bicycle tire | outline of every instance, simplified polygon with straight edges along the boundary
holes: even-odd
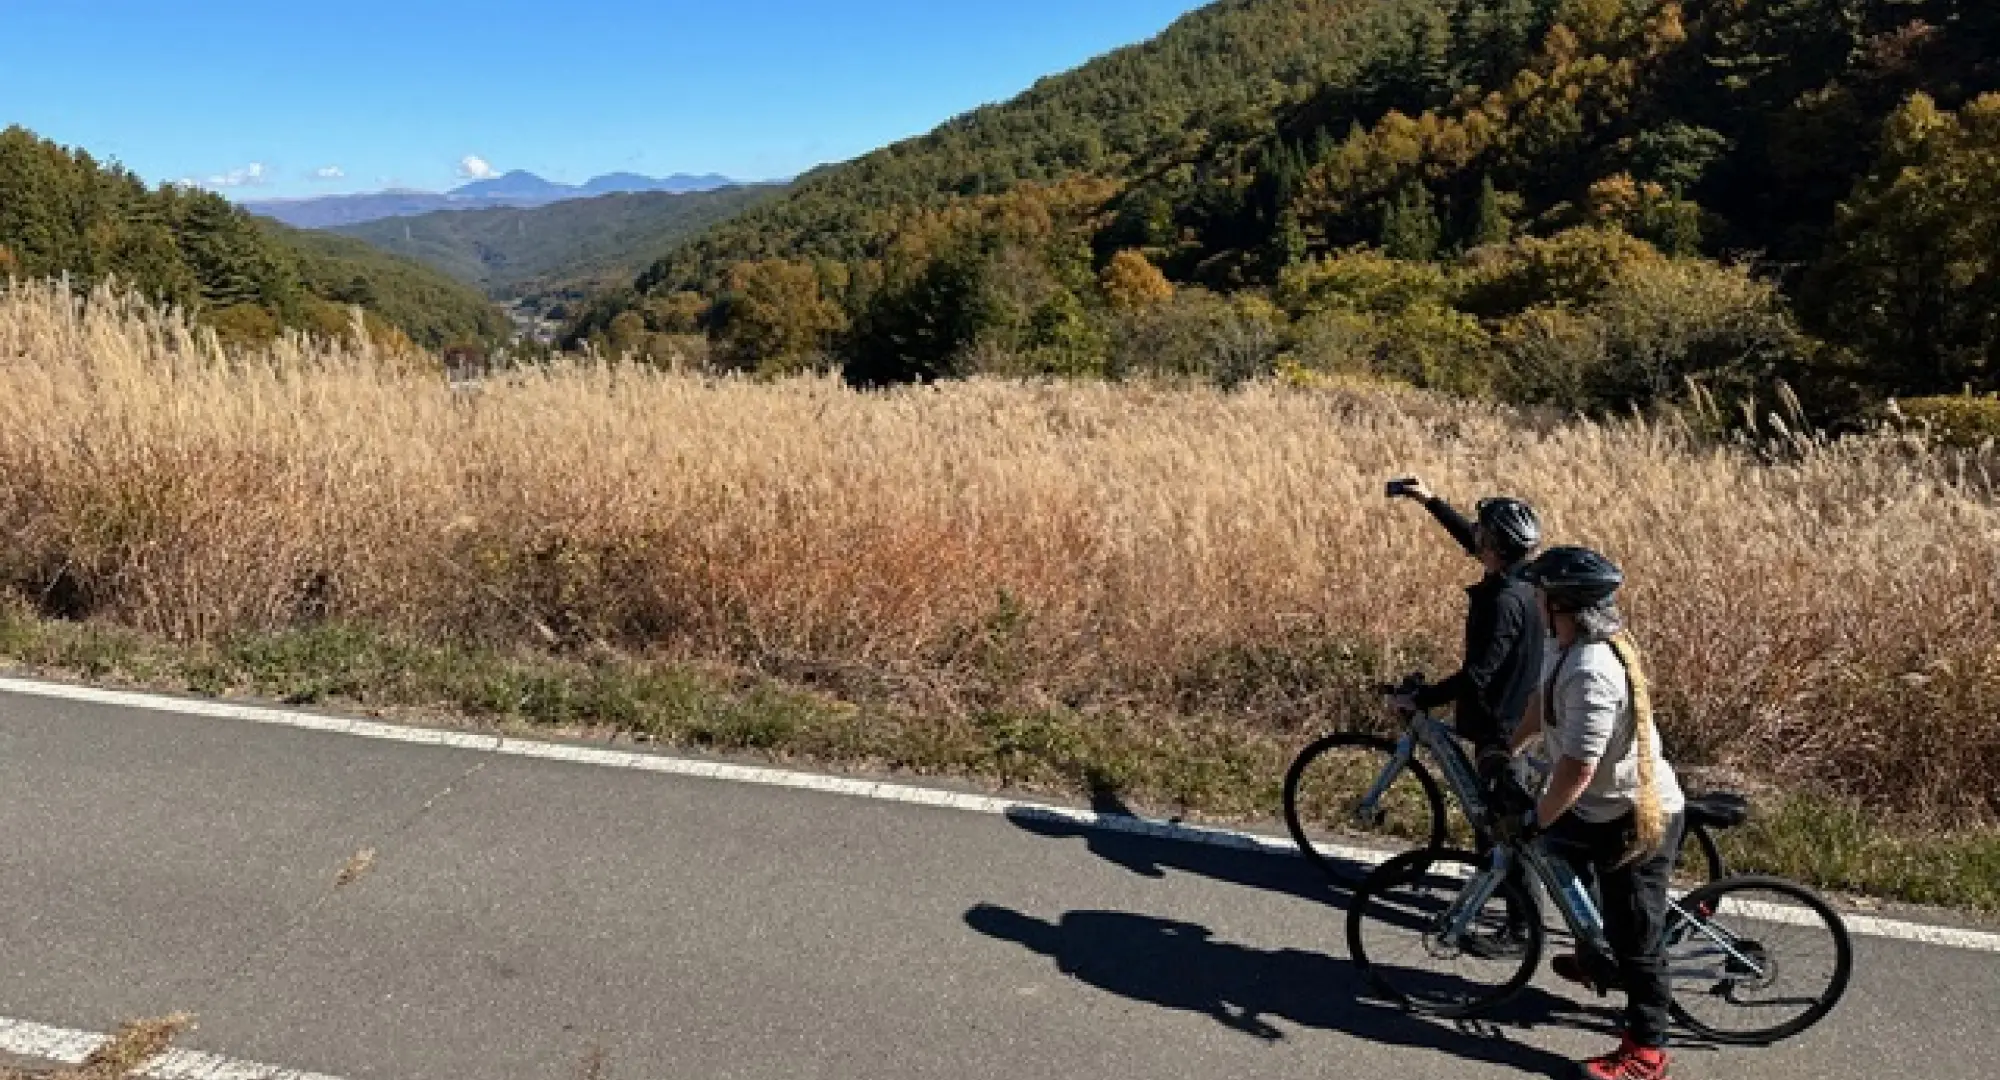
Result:
[[[1323,738],[1304,749],[1293,761],[1284,778],[1282,803],[1286,825],[1301,853],[1339,886],[1352,887],[1366,876],[1366,871],[1346,861],[1330,857],[1319,849],[1308,834],[1300,804],[1300,792],[1311,766],[1330,751],[1342,748],[1358,749],[1381,754],[1383,768],[1396,753],[1396,745],[1388,740],[1355,733],[1337,733]],[[1420,789],[1429,817],[1428,836],[1402,838],[1421,840],[1425,849],[1443,849],[1447,825],[1442,790],[1423,763],[1413,757],[1405,767],[1403,776],[1413,777]],[[1378,767],[1369,774],[1369,783],[1382,771]],[[1356,790],[1352,794],[1357,800],[1364,790]]]
[[[1727,864],[1713,835],[1705,826],[1690,823],[1684,831],[1675,867],[1676,876],[1680,875],[1681,868],[1690,866],[1689,859],[1690,845],[1699,858],[1703,873],[1699,880],[1702,884],[1714,884],[1728,877]]]
[[[1347,938],[1350,958],[1378,993],[1414,1012],[1445,1019],[1466,1019],[1494,1011],[1519,995],[1531,983],[1539,967],[1547,936],[1539,905],[1520,879],[1511,875],[1502,881],[1495,895],[1507,906],[1526,933],[1515,972],[1507,979],[1468,1000],[1445,1003],[1417,998],[1389,978],[1379,959],[1370,955],[1365,930],[1370,921],[1386,923],[1389,919],[1374,912],[1378,899],[1388,892],[1434,871],[1442,864],[1454,864],[1471,874],[1484,869],[1489,861],[1471,852],[1447,849],[1410,851],[1382,864],[1357,887],[1348,907]],[[1439,894],[1447,905],[1457,893]]]
[[[1852,974],[1854,948],[1843,918],[1817,894],[1796,882],[1768,876],[1739,876],[1719,881],[1695,890],[1679,903],[1682,909],[1706,913],[1719,910],[1731,893],[1753,891],[1780,895],[1797,907],[1787,918],[1803,918],[1798,912],[1808,912],[1826,929],[1834,943],[1834,967],[1826,987],[1807,1011],[1792,1020],[1766,1028],[1739,1031],[1723,1030],[1689,1013],[1677,988],[1672,1013],[1676,1020],[1694,1034],[1718,1044],[1740,1046],[1766,1046],[1795,1037],[1822,1021],[1842,999]],[[1680,915],[1669,913],[1668,940],[1685,921]]]

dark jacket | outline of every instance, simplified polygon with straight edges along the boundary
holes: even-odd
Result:
[[[1482,747],[1503,744],[1518,723],[1541,672],[1547,630],[1532,586],[1512,572],[1489,574],[1466,590],[1469,598],[1463,668],[1446,680],[1424,688],[1417,696],[1418,706],[1427,709],[1453,704],[1458,734]],[[1431,499],[1425,506],[1470,555],[1477,553],[1473,524],[1442,499]]]

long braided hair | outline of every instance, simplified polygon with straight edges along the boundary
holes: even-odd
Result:
[[[1659,742],[1649,683],[1638,647],[1628,632],[1621,629],[1609,638],[1609,642],[1625,670],[1630,684],[1635,725],[1634,746],[1637,758],[1639,788],[1635,816],[1635,840],[1620,866],[1629,866],[1660,850],[1666,831],[1666,818],[1657,785],[1656,762],[1659,755]]]

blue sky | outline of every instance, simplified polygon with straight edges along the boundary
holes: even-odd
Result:
[[[606,172],[719,172],[746,180],[785,176],[921,132],[971,107],[1011,97],[1041,78],[1160,31],[1199,0],[570,0],[536,3],[513,0],[259,0],[0,0],[0,120],[124,164],[152,182],[192,179],[243,199],[410,187],[440,191],[485,170],[525,169],[568,183]]]

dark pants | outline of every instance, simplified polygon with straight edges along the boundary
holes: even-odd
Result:
[[[1513,770],[1514,759],[1505,742],[1477,743],[1474,748],[1476,771],[1489,812],[1503,818],[1517,818],[1536,805],[1537,797]],[[1509,911],[1509,934],[1525,937],[1533,912]],[[1522,886],[1525,892],[1530,889],[1526,866],[1516,859],[1509,872],[1509,879]],[[1490,836],[1482,830],[1476,838],[1476,850],[1482,860],[1489,858],[1494,845]]]
[[[1547,851],[1566,860],[1587,886],[1594,882],[1614,963],[1628,998],[1626,1032],[1640,1047],[1665,1047],[1671,994],[1662,948],[1672,867],[1685,824],[1679,814],[1669,820],[1661,849],[1626,866],[1619,865],[1632,841],[1633,819],[1629,816],[1613,823],[1586,823],[1570,813],[1548,832],[1544,841]]]

